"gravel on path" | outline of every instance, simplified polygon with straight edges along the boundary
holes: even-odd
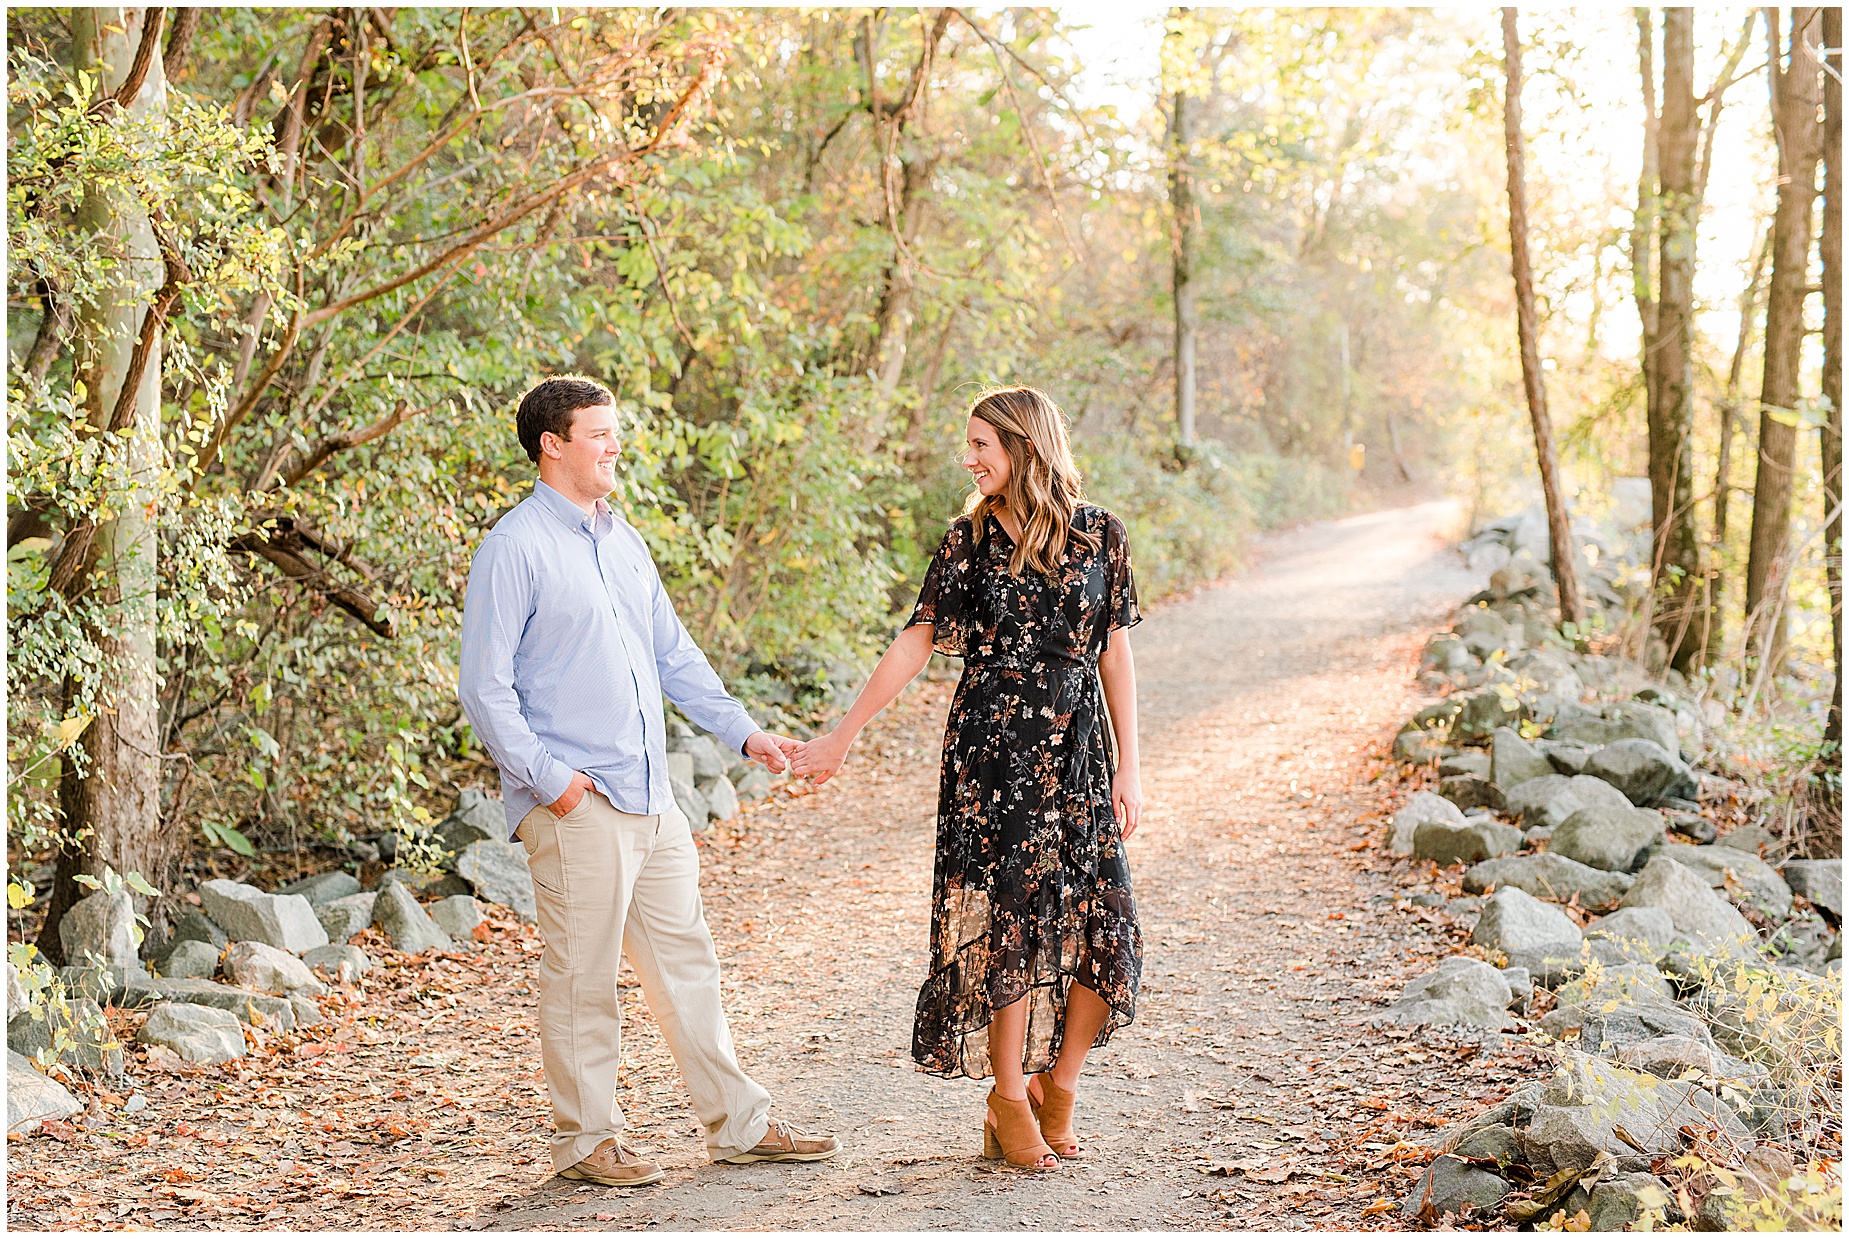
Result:
[[[1471,1040],[1369,1024],[1380,1004],[1453,947],[1459,927],[1444,913],[1396,910],[1393,861],[1376,848],[1397,768],[1384,758],[1396,724],[1409,713],[1421,640],[1478,583],[1444,542],[1459,521],[1451,504],[1428,504],[1299,528],[1261,541],[1257,566],[1232,581],[1159,606],[1135,632],[1148,809],[1130,850],[1147,946],[1139,1018],[1090,1059],[1076,1124],[1091,1155],[1048,1176],[999,1169],[979,1158],[984,1083],[924,1077],[909,1061],[912,1010],[926,947],[937,761],[952,684],[921,680],[870,729],[836,781],[808,796],[782,795],[703,838],[704,885],[740,1058],[795,1123],[840,1134],[844,1153],[828,1164],[708,1166],[670,1058],[634,987],[620,1089],[634,1142],[669,1169],[664,1183],[635,1191],[578,1185],[549,1175],[546,1112],[532,1017],[533,931],[500,919],[473,956],[403,959],[362,999],[335,1003],[336,1028],[277,1042],[275,1060],[307,1062],[259,1098],[209,1106],[225,1079],[276,1071],[259,1065],[201,1070],[148,1085],[147,1111],[10,1145],[8,1221],[21,1229],[221,1225],[270,1228],[1062,1230],[1390,1228],[1428,1150],[1411,1142],[1502,1098],[1532,1069],[1532,1051],[1491,1034]],[[242,1195],[212,1182],[241,1145]],[[80,1161],[121,1177],[114,1197]],[[207,1199],[176,1196],[188,1175]]]

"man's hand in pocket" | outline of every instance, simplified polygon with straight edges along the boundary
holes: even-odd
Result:
[[[550,812],[561,818],[575,809],[584,795],[592,789],[594,785],[590,777],[582,772],[574,772],[571,783],[559,799],[548,806]]]

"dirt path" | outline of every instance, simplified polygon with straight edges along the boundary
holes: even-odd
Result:
[[[1395,1223],[1378,1202],[1404,1196],[1419,1159],[1401,1140],[1499,1099],[1514,1086],[1525,1052],[1366,1026],[1375,1006],[1438,954],[1446,919],[1395,910],[1388,863],[1364,841],[1380,827],[1382,750],[1410,703],[1421,637],[1477,584],[1440,539],[1455,510],[1437,503],[1317,525],[1266,539],[1258,566],[1233,582],[1161,608],[1135,631],[1149,807],[1131,851],[1147,951],[1139,1019],[1092,1059],[1077,1124],[1093,1155],[1051,1177],[997,1171],[977,1157],[983,1084],[933,1080],[914,1071],[907,1052],[928,916],[936,761],[950,684],[920,683],[874,726],[842,775],[820,794],[775,801],[707,839],[705,885],[742,1060],[796,1122],[840,1133],[844,1156],[823,1166],[722,1168],[705,1164],[672,1066],[635,989],[622,1085],[634,1141],[670,1167],[665,1184],[635,1192],[576,1186],[546,1173],[544,1094],[531,1018],[531,934],[510,927],[465,962],[408,961],[317,1044],[280,1043],[260,1094],[206,1111],[213,1076],[150,1085],[143,1127],[110,1111],[63,1148],[42,1137],[12,1145],[10,1221],[19,1228],[122,1224],[359,1228],[953,1229],[1354,1228]],[[86,1148],[136,1186],[111,1199],[70,1160]],[[161,1187],[162,1160],[200,1184],[191,1199]],[[241,1194],[213,1180],[242,1143]]]

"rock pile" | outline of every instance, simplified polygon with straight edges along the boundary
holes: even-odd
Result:
[[[1473,949],[1409,984],[1381,1021],[1522,1029],[1558,1045],[1558,1071],[1464,1126],[1441,1135],[1440,1154],[1402,1205],[1407,1216],[1500,1212],[1517,1223],[1586,1212],[1594,1229],[1623,1229],[1650,1210],[1677,1221],[1673,1195],[1651,1168],[1695,1138],[1744,1158],[1758,1141],[1820,1122],[1793,1081],[1808,1069],[1825,1070],[1840,1048],[1841,860],[1785,860],[1756,828],[1722,834],[1705,803],[1744,791],[1690,761],[1701,749],[1701,720],[1670,682],[1651,682],[1635,664],[1577,652],[1554,631],[1545,522],[1533,511],[1493,524],[1462,547],[1492,584],[1426,645],[1420,683],[1444,695],[1404,725],[1393,747],[1403,762],[1437,766],[1438,792],[1416,791],[1396,814],[1385,846],[1394,854],[1463,868],[1462,889],[1483,899],[1470,938]],[[1581,569],[1594,609],[1615,612],[1630,602],[1617,536],[1579,532],[1603,554]],[[1530,1023],[1513,1012],[1544,1011]]]

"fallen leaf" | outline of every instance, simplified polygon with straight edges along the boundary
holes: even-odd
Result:
[[[1249,1170],[1245,1172],[1248,1179],[1253,1181],[1271,1184],[1283,1183],[1290,1178],[1293,1172],[1292,1168],[1280,1165],[1256,1170]]]
[[[1383,1198],[1375,1201],[1360,1211],[1360,1217],[1369,1217],[1393,1211],[1394,1205],[1390,1200]]]

